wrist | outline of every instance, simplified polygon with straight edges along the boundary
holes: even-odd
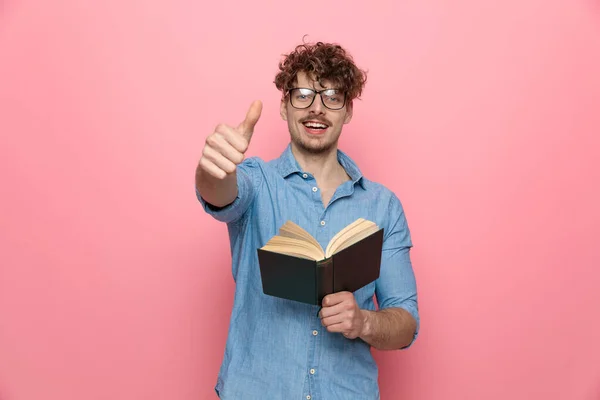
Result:
[[[360,310],[362,322],[362,328],[359,337],[364,338],[369,337],[371,333],[372,329],[372,312],[367,310],[361,310],[363,309]]]

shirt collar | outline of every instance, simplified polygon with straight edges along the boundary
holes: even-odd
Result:
[[[300,166],[294,156],[291,149],[291,144],[288,145],[277,160],[277,169],[284,179],[285,178],[294,173],[301,173],[303,172]],[[360,170],[354,161],[346,154],[342,151],[337,149],[338,160],[349,176],[354,184],[359,183],[363,189],[365,188],[363,176]]]

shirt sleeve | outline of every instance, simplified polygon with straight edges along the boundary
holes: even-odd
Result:
[[[412,341],[406,348],[410,347],[418,335],[420,322],[418,307],[416,281],[410,258],[410,251],[412,244],[410,233],[402,206],[397,196],[392,196],[389,208],[390,219],[384,239],[379,279],[376,282],[376,297],[380,309],[391,308],[403,308],[412,315],[416,322],[417,327]]]
[[[261,171],[259,164],[255,158],[248,158],[238,165],[236,170],[237,184],[237,195],[233,202],[223,207],[217,207],[212,205],[203,199],[196,187],[196,194],[197,198],[202,205],[206,213],[207,213],[217,220],[226,223],[233,223],[239,220],[248,210],[252,204],[258,190],[262,177]]]

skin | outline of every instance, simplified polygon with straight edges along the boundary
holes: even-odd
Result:
[[[352,121],[353,107],[351,100],[341,110],[331,110],[325,107],[318,96],[308,109],[297,109],[292,107],[287,96],[281,102],[280,115],[287,123],[290,135],[292,152],[303,170],[312,174],[316,179],[324,207],[328,204],[338,186],[350,179],[341,165],[337,161],[338,142],[344,125]],[[262,111],[262,103],[256,100],[251,105],[244,120],[237,127],[219,124],[207,138],[196,171],[196,186],[204,199],[213,206],[222,207],[231,203],[237,195],[236,168],[243,161]],[[325,296],[319,316],[322,324],[330,332],[340,333],[349,339],[361,339],[380,350],[400,349],[409,345],[416,330],[416,321],[406,310],[399,308],[390,308],[374,311],[360,309],[353,294],[349,292],[340,292]],[[300,71],[296,78],[296,87],[312,88],[318,91],[329,87],[327,81],[319,83],[312,76]],[[327,124],[327,128],[323,130],[310,129],[304,124],[310,121]]]

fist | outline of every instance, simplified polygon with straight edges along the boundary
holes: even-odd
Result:
[[[250,107],[245,119],[236,127],[231,127],[224,124],[219,124],[216,128],[214,132],[207,137],[199,164],[199,168],[218,179],[223,179],[236,170],[237,165],[241,163],[247,150],[254,131],[254,128],[260,117],[262,109],[262,103],[256,100]]]
[[[365,315],[358,305],[353,294],[349,292],[338,292],[324,297],[322,304],[322,308],[319,314],[323,326],[330,332],[337,332],[342,334],[347,338],[354,339],[362,335],[365,324]]]

